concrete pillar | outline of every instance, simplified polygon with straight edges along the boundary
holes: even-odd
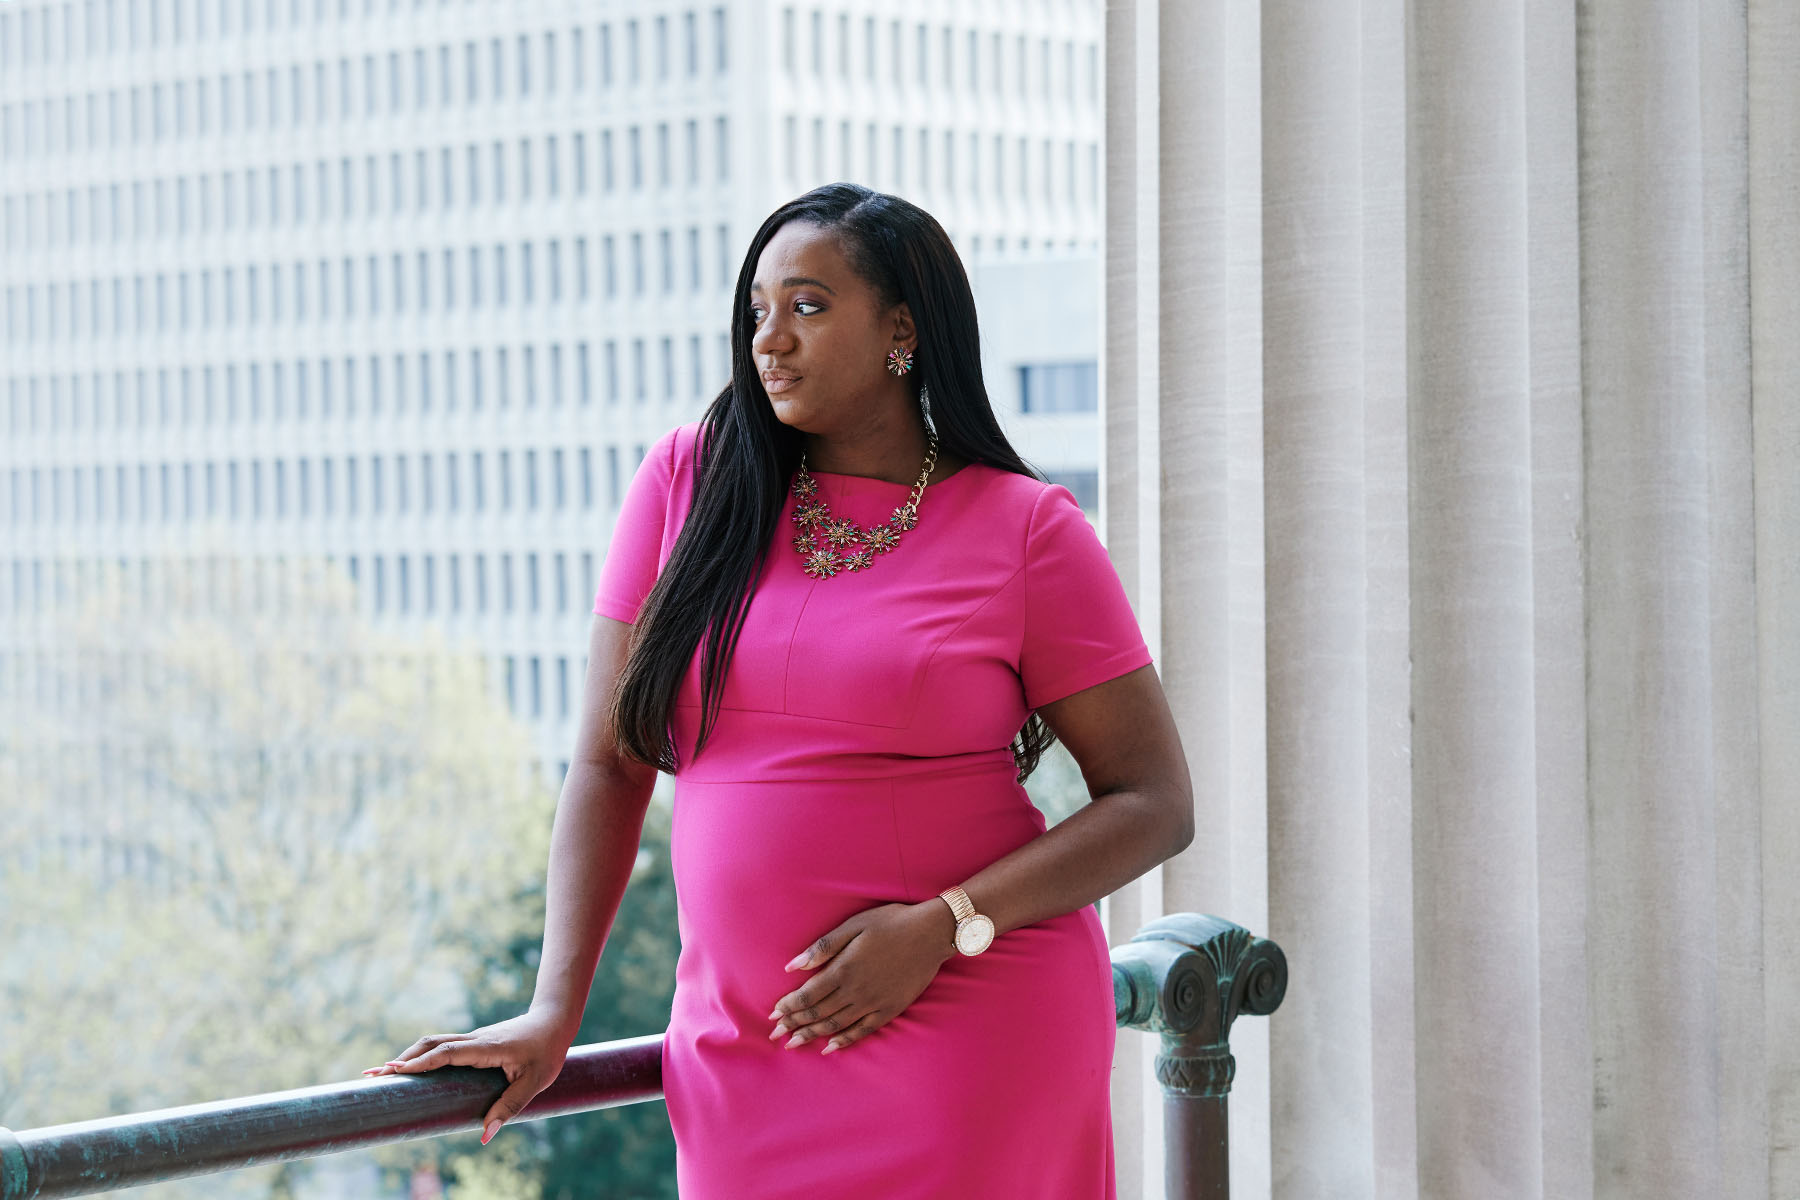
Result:
[[[1750,0],[1748,7],[1747,163],[1752,455],[1760,808],[1761,944],[1750,957],[1762,974],[1764,1068],[1746,1081],[1767,1097],[1769,1196],[1800,1195],[1800,1023],[1800,852],[1800,519],[1800,321],[1800,71],[1800,8],[1786,0]]]
[[[1595,1054],[1597,1195],[1607,1197],[1714,1195],[1719,1181],[1716,848],[1710,589],[1703,138],[1695,4],[1609,1],[1589,5],[1583,26],[1581,203],[1587,447],[1589,803],[1592,823],[1589,946]]]
[[[1131,404],[1105,405],[1101,478],[1101,524],[1108,549],[1163,677],[1168,673],[1162,663],[1158,462],[1160,229],[1158,0],[1112,0],[1105,17],[1105,117],[1107,234],[1103,291],[1103,386],[1106,396],[1131,396]],[[1125,1033],[1118,1040],[1112,1084],[1116,1172],[1120,1197],[1154,1195],[1162,1176],[1163,1149],[1160,1092],[1153,1072],[1154,1040]],[[1164,913],[1160,868],[1109,897],[1103,909],[1111,943],[1128,941],[1146,922]]]
[[[1538,1010],[1536,767],[1532,550],[1530,257],[1524,13],[1504,6],[1426,6],[1415,11],[1409,67],[1409,250],[1413,705],[1413,835],[1420,1191],[1466,1197],[1542,1197]]]
[[[1270,936],[1287,951],[1292,981],[1282,1034],[1271,1047],[1275,1187],[1282,1196],[1356,1197],[1374,1195],[1372,1048],[1366,1038],[1340,1039],[1341,1030],[1372,1031],[1371,891],[1363,393],[1364,350],[1362,117],[1361,24],[1357,7],[1269,5],[1263,8],[1262,40],[1264,405]]]
[[[1497,6],[1113,2],[1109,6],[1106,536],[1159,656],[1194,772],[1200,836],[1193,849],[1114,901],[1115,937],[1161,910],[1217,910],[1284,945],[1292,986],[1267,1030],[1268,1126],[1231,1141],[1239,1192],[1281,1196],[1766,1196],[1800,1192],[1800,875],[1800,380],[1800,8],[1771,0],[1590,0]],[[1153,1195],[1157,1132],[1137,1073],[1120,1064],[1120,1120],[1121,1195]],[[1259,1071],[1244,1049],[1238,1025],[1238,1101]]]

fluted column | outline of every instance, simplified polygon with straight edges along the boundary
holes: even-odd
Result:
[[[1694,3],[1607,0],[1587,6],[1583,34],[1582,244],[1587,442],[1589,804],[1593,816],[1589,964],[1593,982],[1595,1131],[1600,1196],[1714,1195],[1720,1178],[1718,1027],[1713,995],[1717,915],[1712,724],[1706,375],[1701,72]]]
[[[1158,0],[1110,0],[1106,15],[1106,187],[1108,220],[1103,291],[1103,385],[1106,396],[1132,396],[1132,403],[1105,405],[1105,450],[1101,474],[1102,522],[1106,544],[1163,678],[1161,624],[1158,438],[1160,335],[1159,59],[1157,41]],[[1152,1196],[1161,1176],[1163,1152],[1160,1098],[1152,1067],[1154,1048],[1147,1040],[1123,1033],[1119,1038],[1112,1083],[1116,1171],[1120,1196]],[[1127,941],[1144,924],[1166,912],[1159,868],[1107,898],[1106,925],[1112,943]]]
[[[1532,444],[1533,391],[1531,135],[1525,13],[1515,6],[1422,6],[1414,14],[1409,68],[1410,307],[1413,823],[1418,1087],[1420,1192],[1426,1196],[1542,1197],[1537,853]]]
[[[1800,437],[1800,235],[1800,32],[1800,8],[1787,0],[1750,0],[1748,11],[1747,163],[1752,452],[1760,799],[1761,953],[1748,956],[1761,971],[1763,1067],[1743,1082],[1765,1098],[1769,1197],[1800,1195],[1800,992],[1800,874],[1792,866],[1800,860],[1800,663]]]
[[[1266,759],[1260,701],[1264,684],[1262,574],[1262,384],[1259,15],[1255,3],[1160,6],[1157,39],[1160,74],[1159,437],[1162,671],[1194,780],[1196,826],[1208,832],[1161,872],[1165,911],[1218,913],[1257,931],[1267,929]],[[1240,1195],[1267,1195],[1270,1189],[1268,1024],[1245,1021],[1236,1034],[1234,1052],[1243,1069],[1231,1103],[1232,1189]]]
[[[1145,0],[1129,8],[1134,58],[1109,45],[1109,72],[1147,67],[1157,82],[1113,80],[1111,97],[1131,96],[1130,167],[1109,174],[1109,277],[1108,348],[1133,357],[1107,369],[1108,542],[1154,627],[1196,784],[1197,846],[1130,895],[1134,922],[1153,906],[1218,912],[1254,926],[1258,899],[1293,971],[1287,1001],[1269,1023],[1269,1189],[1275,1196],[1783,1196],[1800,1188],[1800,875],[1800,440],[1800,6],[1770,1],[1527,0],[1523,6],[1162,4],[1156,54],[1146,54]]]
[[[1371,805],[1369,783],[1369,700],[1364,391],[1366,321],[1364,191],[1363,24],[1357,6],[1264,6],[1262,48],[1264,410],[1270,934],[1288,953],[1294,981],[1317,980],[1318,988],[1292,987],[1283,1030],[1272,1034],[1273,1171],[1277,1192],[1299,1196],[1370,1196],[1376,1191],[1370,1148],[1376,1136],[1372,1047],[1359,1039],[1340,1040],[1333,1030],[1373,1030]]]

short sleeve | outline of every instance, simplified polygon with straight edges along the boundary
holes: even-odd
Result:
[[[599,575],[593,612],[628,623],[635,622],[641,604],[654,585],[659,574],[661,550],[669,504],[677,430],[670,430],[652,446],[640,463],[626,492]]]
[[[1051,484],[1037,496],[1028,530],[1023,574],[1025,615],[1019,669],[1027,706],[1033,710],[1151,663],[1152,657],[1117,572],[1101,542],[1066,487]]]

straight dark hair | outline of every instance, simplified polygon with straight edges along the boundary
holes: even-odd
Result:
[[[851,266],[889,308],[904,300],[915,320],[917,365],[907,375],[917,402],[920,387],[929,387],[928,425],[937,432],[941,449],[982,464],[1044,480],[1009,444],[994,414],[982,378],[976,309],[966,273],[950,239],[932,216],[904,199],[848,182],[821,186],[780,206],[764,221],[749,245],[736,282],[731,320],[732,381],[709,405],[702,419],[691,509],[659,578],[641,606],[609,715],[615,742],[629,757],[672,773],[680,767],[669,729],[671,712],[689,664],[703,636],[701,725],[694,750],[697,758],[718,716],[725,678],[754,588],[762,573],[804,444],[803,434],[776,419],[751,352],[750,291],[760,254],[779,229],[792,220],[807,221],[835,235]],[[1010,746],[1022,783],[1056,738],[1034,711]]]

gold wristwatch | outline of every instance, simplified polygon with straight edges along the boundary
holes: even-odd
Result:
[[[996,934],[991,918],[976,912],[973,904],[960,886],[953,886],[940,893],[940,897],[950,906],[956,921],[954,942],[956,950],[966,956],[975,956],[987,949]]]

